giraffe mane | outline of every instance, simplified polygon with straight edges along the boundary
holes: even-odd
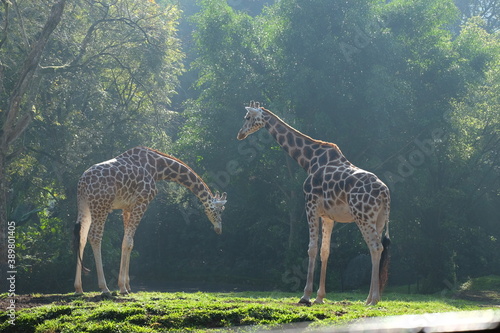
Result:
[[[294,128],[287,123],[278,116],[269,110],[262,107],[259,108],[261,109],[277,119],[279,121],[286,127],[291,131],[292,131],[312,142],[319,144],[323,146],[328,146],[336,150],[342,154],[340,148],[335,143],[319,140],[314,139],[307,135]]]
[[[191,167],[181,160],[175,157],[162,152],[152,148],[146,147],[141,147],[144,148],[150,151],[160,155],[178,162],[179,163],[183,165],[195,175],[201,182],[204,186],[211,197],[214,197],[214,195],[208,186],[205,182]]]

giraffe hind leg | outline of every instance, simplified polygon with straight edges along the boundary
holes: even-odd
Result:
[[[381,238],[377,230],[375,221],[366,221],[356,222],[370,251],[372,267],[370,290],[366,302],[367,305],[375,305],[379,302],[380,298],[380,278],[379,274],[380,264],[381,255],[383,250],[383,246],[381,242]]]
[[[85,247],[89,230],[91,223],[91,217],[88,205],[83,200],[79,205],[79,209],[77,221],[74,228],[74,236],[73,243],[74,251],[76,255],[76,273],[74,285],[76,294],[83,294],[82,279],[81,275],[82,273],[82,269],[88,271],[83,265],[82,261]]]
[[[93,222],[90,229],[88,238],[92,248],[94,255],[95,261],[99,287],[104,296],[106,296],[111,294],[107,286],[103,268],[101,248],[102,237],[103,233],[104,225],[107,215],[108,210],[106,210],[106,213],[95,217],[95,219],[93,215]]]

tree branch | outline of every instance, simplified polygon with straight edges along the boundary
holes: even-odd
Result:
[[[0,39],[0,50],[7,39],[9,22],[9,8],[10,2],[6,0],[2,0],[2,2],[4,9],[5,13],[4,20],[2,28],[3,37]]]
[[[51,34],[60,22],[65,4],[65,0],[61,0],[52,7],[50,15],[41,33],[39,38],[33,46],[24,63],[18,80],[12,92],[6,113],[6,117],[3,126],[1,141],[1,148],[4,152],[10,144],[23,133],[31,120],[31,114],[27,115],[20,120],[18,124],[14,124],[19,115],[21,101],[25,94],[41,59],[41,56]]]

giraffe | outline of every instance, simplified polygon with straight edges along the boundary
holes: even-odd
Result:
[[[251,102],[246,112],[244,123],[236,138],[242,140],[251,134],[264,127],[284,150],[308,173],[303,186],[306,204],[306,212],[309,228],[309,236],[308,255],[309,259],[307,279],[303,295],[298,303],[311,304],[310,298],[313,290],[314,269],[318,250],[318,240],[320,224],[322,228],[322,237],[320,257],[321,261],[320,283],[314,303],[319,304],[324,303],[327,263],[330,252],[330,241],[334,223],[345,223],[356,222],[370,251],[372,267],[370,290],[366,301],[366,305],[376,305],[381,297],[381,292],[387,280],[388,262],[388,254],[390,242],[388,226],[390,207],[390,197],[388,187],[372,173],[356,167],[346,159],[336,144],[313,139],[290,126],[270,111],[261,107],[259,103]],[[386,231],[382,240],[382,232],[386,226]]]
[[[226,193],[213,195],[208,186],[190,167],[180,160],[168,155],[146,147],[135,147],[110,160],[94,165],[84,172],[79,181],[77,194],[78,216],[75,228],[75,248],[77,256],[76,276],[74,286],[77,294],[83,294],[81,275],[82,271],[82,260],[87,236],[93,250],[98,278],[98,285],[104,295],[109,295],[110,292],[106,284],[101,257],[101,243],[105,221],[109,212],[115,209],[123,210],[124,233],[118,284],[121,294],[126,294],[130,292],[129,266],[134,234],[139,223],[149,204],[157,194],[156,181],[161,180],[174,181],[186,187],[196,195],[203,205],[206,214],[213,226],[216,233],[221,235],[222,229],[221,215],[226,201]]]

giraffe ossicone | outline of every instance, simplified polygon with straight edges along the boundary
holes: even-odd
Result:
[[[75,228],[75,249],[77,253],[77,259],[75,283],[75,290],[77,294],[83,293],[81,276],[82,270],[82,261],[85,245],[88,239],[92,247],[96,264],[99,287],[104,294],[110,293],[105,280],[101,255],[101,243],[105,222],[109,212],[115,209],[123,210],[124,233],[118,285],[121,293],[125,294],[131,292],[129,273],[130,256],[133,246],[133,237],[145,211],[158,192],[156,182],[160,180],[174,181],[187,188],[197,196],[203,205],[207,216],[217,234],[222,234],[222,214],[227,198],[227,194],[218,192],[214,195],[202,179],[185,163],[174,157],[146,147],[135,147],[110,160],[94,165],[84,172],[79,181],[77,194],[78,216]]]
[[[309,241],[308,254],[309,258],[307,280],[303,295],[299,302],[309,304],[313,286],[315,263],[318,251],[319,231],[320,225],[322,229],[322,237],[320,254],[321,262],[320,282],[315,303],[323,303],[326,292],[325,288],[327,263],[330,252],[331,235],[335,222],[343,223],[356,222],[370,251],[372,264],[371,284],[366,303],[373,306],[379,302],[383,288],[387,280],[390,241],[388,228],[390,208],[390,196],[388,187],[372,173],[356,167],[345,158],[338,146],[332,143],[316,140],[296,130],[270,111],[261,107],[259,103],[251,101],[248,107],[244,122],[237,136],[240,141],[249,135],[264,127],[284,150],[308,173],[303,186],[306,202],[306,210],[309,227]],[[385,228],[385,236],[382,235]]]
[[[221,206],[225,206],[223,205],[227,202],[226,197],[227,194],[225,193],[221,196],[219,192],[217,191],[213,199],[213,204],[220,207]]]

